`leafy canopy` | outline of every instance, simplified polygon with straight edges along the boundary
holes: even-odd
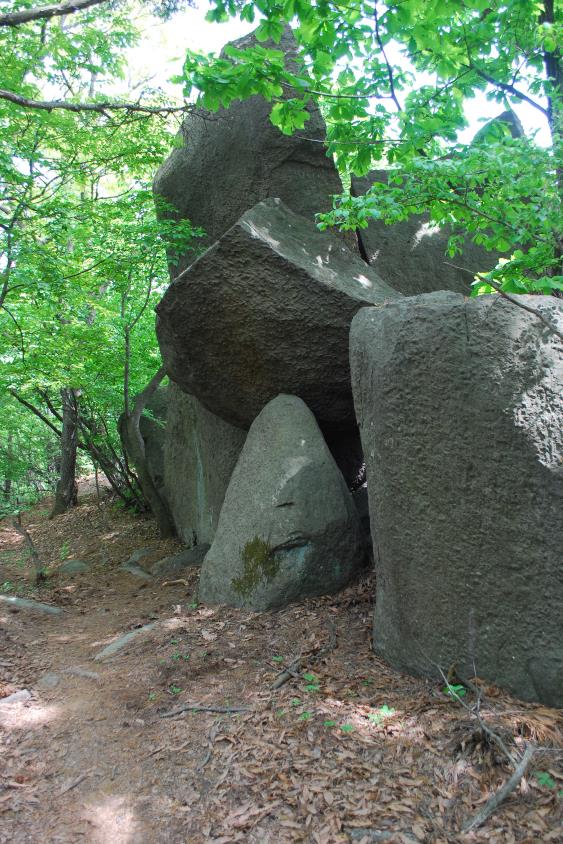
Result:
[[[561,126],[561,2],[550,0],[349,0],[255,0],[214,0],[209,19],[219,21],[234,15],[251,22],[258,18],[257,44],[244,50],[228,47],[220,58],[188,52],[184,68],[185,92],[202,91],[202,104],[212,110],[257,93],[272,101],[271,119],[284,133],[300,132],[309,117],[307,109],[311,102],[319,104],[327,122],[329,154],[334,155],[341,172],[363,175],[378,166],[390,169],[389,184],[377,183],[364,197],[337,197],[332,213],[320,217],[321,226],[365,227],[373,217],[392,223],[428,210],[434,223],[451,228],[450,255],[458,253],[465,236],[505,255],[494,272],[478,280],[476,291],[492,290],[495,284],[510,292],[549,292],[562,289],[561,262]],[[508,123],[499,123],[468,144],[459,143],[458,134],[466,126],[465,103],[478,92],[483,92],[503,110],[525,102],[550,129],[552,141],[550,148],[540,146],[533,137],[513,137]],[[287,67],[277,45],[288,22],[293,26],[300,56]]]

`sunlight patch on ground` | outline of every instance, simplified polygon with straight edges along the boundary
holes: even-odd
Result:
[[[133,812],[124,797],[115,796],[106,798],[102,803],[86,806],[85,820],[94,827],[91,841],[97,844],[129,844],[133,839],[136,825]]]
[[[3,729],[10,730],[24,730],[42,726],[59,718],[61,714],[61,707],[57,705],[42,705],[34,703],[25,702],[3,705],[0,699],[0,725]]]

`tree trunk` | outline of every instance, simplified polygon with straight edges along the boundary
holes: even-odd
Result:
[[[10,500],[12,487],[12,477],[14,452],[13,451],[13,434],[10,430],[8,434],[7,449],[6,453],[7,459],[7,464],[6,473],[3,484],[3,496],[6,502]]]
[[[61,462],[60,475],[56,489],[55,503],[49,518],[62,514],[77,504],[76,462],[78,439],[78,408],[76,391],[70,388],[62,388],[61,393],[63,412],[63,419],[61,439]]]

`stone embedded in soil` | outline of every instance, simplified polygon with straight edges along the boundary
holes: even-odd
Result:
[[[116,654],[137,637],[143,633],[153,629],[156,625],[154,622],[128,632],[111,643],[93,657],[94,661],[101,661]]]
[[[90,565],[86,561],[78,559],[71,559],[73,560],[68,560],[61,565],[59,571],[66,574],[82,573],[90,570]]]
[[[126,563],[133,563],[138,564],[143,558],[152,554],[156,549],[152,547],[144,547],[137,549],[132,553]]]
[[[37,680],[36,685],[37,688],[49,690],[55,688],[59,685],[61,679],[60,675],[53,672],[48,672],[44,674]]]
[[[30,700],[32,696],[30,692],[26,688],[13,693],[4,698],[0,699],[0,706],[12,705],[14,704],[26,702]]]
[[[58,607],[40,602],[13,596],[0,595],[0,603],[5,603],[17,610],[26,610],[33,611],[45,614],[56,615],[62,614],[62,609]]]
[[[64,673],[84,678],[93,680],[99,682],[101,679],[100,675],[95,672],[84,669],[80,667],[70,667],[63,670],[63,674]]]
[[[149,581],[153,579],[152,575],[138,564],[129,560],[119,566],[119,570],[126,572],[134,576],[144,580]]]
[[[167,556],[156,562],[152,570],[153,575],[159,576],[182,573],[188,568],[201,566],[204,558],[210,548],[210,544],[200,544],[193,548],[189,549],[185,549],[176,554]]]

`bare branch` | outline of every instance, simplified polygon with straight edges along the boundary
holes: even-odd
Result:
[[[144,114],[165,116],[177,113],[190,111],[192,107],[191,103],[180,106],[145,106],[140,103],[132,103],[116,101],[107,101],[92,103],[83,102],[79,103],[74,103],[63,100],[57,100],[47,101],[28,98],[11,91],[0,89],[0,98],[25,108],[48,111],[59,110],[64,110],[76,113],[90,112],[105,115],[109,112],[121,110],[132,113],[136,112]]]
[[[109,0],[74,0],[74,2],[55,4],[47,6],[28,9],[24,9],[19,11],[0,15],[0,26],[7,27],[13,27],[37,20],[43,20],[75,13],[93,6],[109,2]]]
[[[518,785],[525,774],[534,754],[535,750],[531,745],[528,745],[520,762],[509,779],[506,782],[469,821],[463,825],[462,832],[468,832],[481,826],[506,798]]]

